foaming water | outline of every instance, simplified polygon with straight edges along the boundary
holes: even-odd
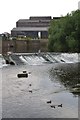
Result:
[[[79,58],[79,54],[77,53],[42,53],[32,54],[28,53],[30,54],[14,54],[16,55],[15,58],[17,57],[18,57],[18,60],[21,61],[25,64],[32,65],[42,65],[48,63],[75,63],[80,62]],[[12,59],[14,60],[15,60],[15,63],[16,61],[18,64],[18,61],[17,62],[16,59],[14,59],[14,58],[12,54]]]
[[[66,63],[73,63],[80,62],[79,59],[79,54],[77,53],[68,54],[70,53],[65,53],[63,54],[62,52],[61,56],[64,61],[66,61]]]
[[[5,67],[3,66],[7,66],[4,59],[2,55],[0,55],[0,68]]]

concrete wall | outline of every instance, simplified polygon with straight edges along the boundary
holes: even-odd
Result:
[[[0,54],[2,54],[2,40],[0,38]]]
[[[48,52],[48,39],[46,40],[45,38],[44,40],[40,40],[40,48],[41,52]]]
[[[2,54],[2,38],[0,33],[0,54]]]
[[[28,19],[33,20],[51,20],[51,16],[32,16]]]
[[[49,27],[50,23],[50,21],[40,22],[33,22],[29,21],[31,22],[16,22],[16,27]]]
[[[78,3],[78,8],[80,11],[80,0]]]
[[[47,45],[48,47],[48,40],[46,39],[43,39],[39,40],[3,40],[2,43],[2,53],[5,54],[8,52],[19,53],[27,53],[32,52],[30,53],[38,52],[40,49],[42,53],[43,52],[47,52],[48,50]]]
[[[32,38],[32,39],[37,38],[38,38],[38,32],[39,31],[11,31],[12,36],[14,37],[22,35]],[[47,38],[48,38],[48,31],[40,31],[39,32],[41,32],[41,37],[42,39]]]
[[[6,40],[2,40],[2,53],[4,54],[10,51],[15,52],[15,48],[16,44],[15,46],[15,41]]]

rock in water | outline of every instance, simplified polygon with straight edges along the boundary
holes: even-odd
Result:
[[[16,64],[12,61],[11,60],[10,65],[14,65]]]
[[[27,71],[23,71],[23,73],[27,73]]]
[[[47,104],[51,103],[51,100],[46,102],[49,103]]]
[[[9,60],[6,60],[6,64],[9,64]]]
[[[62,104],[61,104],[59,105],[58,106],[58,107],[62,107]]]
[[[18,79],[19,78],[28,77],[28,74],[26,72],[25,74],[21,73],[22,74],[17,74]]]
[[[55,108],[55,105],[51,105],[51,108]]]

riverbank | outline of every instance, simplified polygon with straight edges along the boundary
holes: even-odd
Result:
[[[63,63],[65,64],[60,64],[56,67],[54,68],[56,69],[52,69],[54,75],[58,75],[57,76],[62,84],[68,89],[70,89],[71,92],[75,94],[80,94],[80,63]]]

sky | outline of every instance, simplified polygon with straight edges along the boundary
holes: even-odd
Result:
[[[78,3],[80,0],[0,0],[0,34],[5,32],[9,32],[10,33],[13,28],[16,27],[16,21],[18,21],[20,19],[27,19],[31,16],[47,16],[58,17],[63,15],[64,17],[67,13],[71,13],[71,11],[74,11],[78,9]]]

